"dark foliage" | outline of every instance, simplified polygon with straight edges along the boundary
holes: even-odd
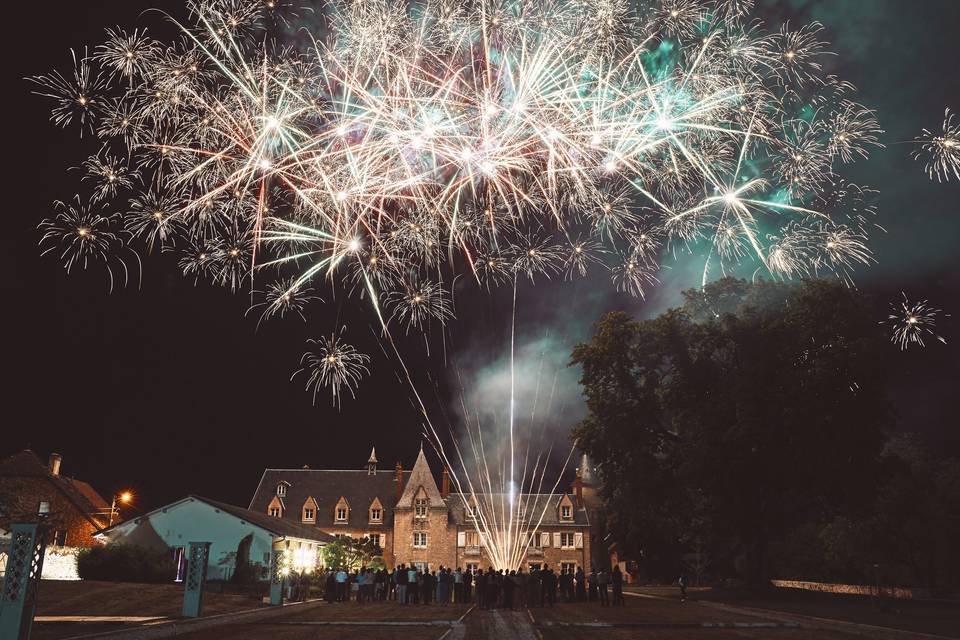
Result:
[[[177,568],[172,553],[166,550],[157,550],[133,545],[113,544],[81,550],[77,558],[78,575],[81,579],[123,582],[160,583],[171,582],[175,577]]]
[[[686,304],[649,321],[637,321],[622,313],[609,314],[597,322],[591,342],[576,346],[572,361],[582,366],[582,383],[590,415],[574,430],[581,447],[594,458],[604,482],[610,530],[629,556],[643,558],[643,567],[654,578],[673,579],[690,564],[691,553],[701,569],[706,555],[713,576],[740,576],[756,587],[771,576],[771,550],[810,523],[828,523],[843,515],[861,515],[872,503],[884,440],[894,424],[885,393],[884,338],[858,293],[834,282],[810,281],[795,285],[726,279],[685,294]]]

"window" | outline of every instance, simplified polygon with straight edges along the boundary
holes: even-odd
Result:
[[[413,562],[412,565],[419,571],[425,573],[429,571],[429,563],[425,562]]]
[[[529,563],[529,571],[538,570],[540,570],[542,566],[541,563]]]
[[[465,536],[465,540],[466,546],[480,546],[480,536],[479,532],[473,531],[467,531]]]
[[[281,509],[278,507],[271,507],[269,510],[269,514],[271,517],[280,518],[281,516]]]
[[[315,520],[315,512],[313,508],[308,507],[303,509],[303,521],[307,521],[311,522]]]
[[[50,514],[50,501],[40,501],[38,507],[38,514]]]
[[[575,563],[571,563],[563,562],[561,565],[561,572],[570,573],[575,573]]]
[[[282,497],[286,496],[286,483],[280,482],[282,483],[278,483],[276,491],[277,496]]]
[[[479,569],[479,563],[473,562],[469,562],[465,564],[466,570],[472,572],[476,573]]]
[[[381,545],[381,535],[378,533],[371,533],[367,536],[375,546],[380,547]]]
[[[413,532],[413,548],[427,548],[427,532]]]
[[[567,505],[561,505],[561,519],[567,520],[572,519],[572,511],[571,506]]]
[[[346,507],[342,506],[338,506],[336,509],[336,521],[341,522],[346,522],[347,518],[348,511]]]
[[[571,532],[563,532],[560,534],[561,538],[561,543],[560,545],[562,549],[574,549],[574,534]]]
[[[55,546],[66,546],[67,534],[67,530],[58,530],[54,532],[53,537],[52,544]]]
[[[538,531],[531,534],[530,542],[529,546],[538,549],[542,547],[541,542],[541,535]]]
[[[422,519],[427,517],[428,513],[428,500],[419,498],[415,500],[415,517]]]
[[[378,522],[382,521],[382,510],[379,508],[370,508],[370,522]]]

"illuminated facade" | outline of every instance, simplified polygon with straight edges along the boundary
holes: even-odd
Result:
[[[403,470],[399,463],[390,471],[379,470],[374,450],[364,468],[354,470],[266,469],[250,502],[250,510],[297,525],[317,528],[327,534],[374,538],[381,547],[385,563],[390,567],[401,564],[422,566],[434,570],[440,566],[486,568],[491,564],[480,538],[473,509],[450,491],[450,479],[444,469],[439,486],[422,449],[411,471]],[[596,513],[597,493],[585,460],[569,493],[527,495],[523,498],[534,507],[539,524],[521,564],[525,567],[547,564],[556,568],[581,566],[587,569],[598,562],[591,558],[595,544],[590,513]]]

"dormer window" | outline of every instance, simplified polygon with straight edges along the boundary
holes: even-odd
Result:
[[[372,508],[370,511],[370,522],[378,522],[382,521],[382,510],[378,508]]]
[[[414,512],[415,518],[421,519],[425,519],[428,515],[428,511],[429,503],[427,499],[423,498],[417,498],[414,502]]]
[[[572,519],[572,508],[568,505],[561,505],[561,519],[568,520]]]
[[[348,522],[349,518],[349,505],[345,499],[346,498],[341,497],[335,506],[334,517],[335,524],[344,524]]]
[[[301,521],[304,523],[316,523],[317,502],[312,497],[308,497],[302,506],[301,517]]]
[[[270,507],[269,510],[269,514],[271,517],[280,518],[281,516],[281,509],[278,507]]]
[[[274,497],[271,501],[267,508],[267,512],[270,517],[281,518],[283,517],[284,505],[279,497]]]
[[[277,484],[276,491],[276,495],[279,497],[286,497],[287,483],[282,482]]]

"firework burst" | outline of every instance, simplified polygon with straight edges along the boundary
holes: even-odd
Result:
[[[933,338],[946,345],[946,339],[937,333],[936,329],[938,316],[944,312],[940,309],[934,308],[925,300],[918,302],[911,302],[903,292],[903,301],[891,303],[891,312],[886,322],[892,328],[891,341],[900,346],[901,350],[905,350],[912,344],[916,344],[922,347],[926,346],[925,339]]]
[[[370,358],[342,340],[339,333],[333,333],[329,337],[325,336],[316,340],[308,338],[307,343],[314,346],[312,350],[305,352],[301,358],[301,367],[291,377],[291,381],[302,372],[306,376],[305,389],[312,392],[313,403],[322,388],[329,389],[334,406],[339,406],[343,392],[348,390],[353,398],[356,387],[360,380],[369,373],[368,365]]]
[[[949,181],[953,177],[960,180],[960,125],[953,123],[954,114],[947,108],[944,112],[944,119],[941,132],[932,132],[926,129],[914,140],[919,146],[912,154],[912,158],[925,162],[925,169],[930,179],[936,178],[938,182]]]

